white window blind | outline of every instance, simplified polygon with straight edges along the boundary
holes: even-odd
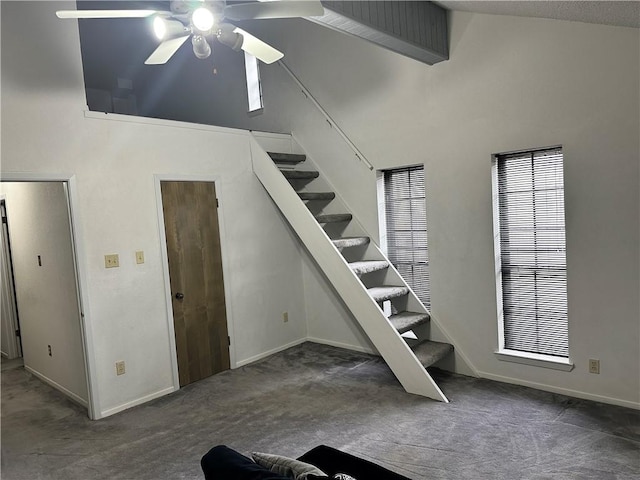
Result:
[[[503,312],[504,348],[521,351],[564,357],[568,357],[568,323],[563,168],[563,157],[561,147],[513,154],[497,155],[495,159],[494,179],[497,183],[497,204],[499,231],[500,282]]]
[[[416,167],[388,170],[384,172],[385,212],[387,235],[387,253],[390,261],[426,307],[430,309],[429,268],[429,263],[427,243],[426,208],[424,176],[424,169],[421,165]]]

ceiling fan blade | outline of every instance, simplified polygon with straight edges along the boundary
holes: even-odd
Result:
[[[161,43],[148,58],[143,62],[147,65],[152,65],[165,64],[175,53],[189,37],[191,35],[187,35],[168,40]]]
[[[309,1],[307,0],[286,0],[284,1],[275,1],[228,5],[224,11],[225,18],[238,21],[243,20],[260,19],[320,16],[324,14],[324,9],[320,1],[314,0]]]
[[[240,28],[236,27],[233,32],[243,35],[243,40],[241,49],[250,54],[256,57],[263,62],[267,64],[270,64],[284,57],[283,53],[254,36]]]
[[[88,19],[111,18],[143,18],[158,14],[170,15],[171,12],[152,10],[60,10],[56,12],[56,17],[63,19]]]

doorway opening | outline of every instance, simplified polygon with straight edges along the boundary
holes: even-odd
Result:
[[[10,181],[0,181],[0,194],[2,198],[2,276],[12,280],[6,291],[3,284],[3,309],[2,314],[3,352],[8,356],[18,355],[23,358],[24,369],[37,378],[60,391],[73,401],[87,408],[89,417],[93,418],[87,369],[83,316],[68,180],[42,180],[32,181],[19,179]],[[4,334],[12,330],[20,335],[12,347],[9,336],[5,347]],[[5,316],[5,296],[14,299],[12,312],[8,308]]]
[[[22,354],[22,347],[17,300],[15,290],[15,279],[8,225],[8,220],[4,195],[0,200],[0,215],[2,224],[0,234],[1,249],[0,256],[1,288],[1,317],[0,321],[1,327],[1,343],[0,352],[2,356],[3,368],[7,365],[16,366],[23,365]]]

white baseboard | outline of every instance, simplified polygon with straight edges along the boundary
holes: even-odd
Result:
[[[142,404],[161,397],[174,392],[177,390],[172,386],[167,388],[166,388],[141,397],[122,404],[105,410],[102,410],[98,418],[102,418],[113,415],[120,412],[125,410]]]
[[[24,369],[36,377],[40,380],[54,388],[62,393],[66,396],[71,400],[85,408],[88,408],[88,402],[73,392],[37,371],[30,367],[24,364]]]
[[[242,360],[237,361],[235,368],[238,368],[257,361],[287,349],[298,345],[303,343],[307,341],[307,338],[302,338],[289,343],[259,354]]]
[[[620,406],[633,409],[640,410],[640,402],[636,402],[594,394],[545,384],[523,380],[515,378],[492,374],[491,373],[479,371],[480,377],[500,382],[519,385],[568,396],[609,404]]]
[[[322,339],[314,337],[306,337],[305,341],[341,348],[374,355],[379,355],[379,353],[371,348],[365,347],[358,345],[353,345],[330,340]]]

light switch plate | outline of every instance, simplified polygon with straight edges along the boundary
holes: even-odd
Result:
[[[116,367],[116,373],[118,376],[126,373],[125,366],[125,362],[123,361],[119,361],[115,363]]]
[[[142,264],[145,262],[144,257],[144,252],[142,251],[137,251],[135,252],[136,258],[136,263],[138,264]]]
[[[105,258],[105,268],[110,268],[119,267],[119,255],[117,254],[109,254],[104,256]]]

